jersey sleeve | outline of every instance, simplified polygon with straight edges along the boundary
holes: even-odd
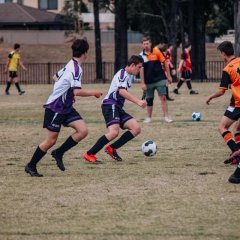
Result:
[[[233,82],[231,82],[229,74],[225,71],[223,71],[222,74],[221,82],[219,88],[228,89],[228,86]]]
[[[157,56],[159,61],[162,63],[166,61],[166,59],[163,54],[159,49],[155,47],[153,50],[155,52],[153,53],[157,55],[155,56]]]

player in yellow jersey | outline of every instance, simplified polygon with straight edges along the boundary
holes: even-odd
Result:
[[[225,60],[226,64],[225,68],[223,70],[221,82],[218,90],[214,93],[207,97],[206,102],[208,105],[212,99],[222,96],[229,87],[230,84],[232,92],[232,97],[229,106],[225,112],[221,120],[218,128],[220,133],[224,139],[224,140],[228,146],[232,151],[231,157],[224,161],[225,164],[232,163],[236,160],[239,162],[240,156],[240,149],[239,145],[236,140],[237,135],[235,133],[235,139],[230,129],[233,123],[237,122],[240,118],[240,57],[234,57],[234,49],[232,43],[228,41],[224,41],[218,46],[218,50],[219,50],[222,57]],[[234,183],[240,183],[240,162],[237,168],[233,174],[229,177],[229,182]],[[238,131],[238,125],[237,128]]]
[[[19,83],[18,74],[17,76],[18,65],[20,65],[25,71],[26,69],[26,67],[25,67],[20,59],[20,44],[16,43],[15,45],[14,43],[14,50],[9,53],[8,57],[8,61],[6,65],[5,73],[9,72],[9,78],[7,82],[7,86],[5,91],[6,95],[10,95],[9,90],[11,86],[12,82],[14,82],[20,96],[21,95],[25,93],[25,91],[21,90]]]

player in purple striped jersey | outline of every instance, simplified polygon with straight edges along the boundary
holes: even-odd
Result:
[[[41,177],[43,174],[38,173],[36,165],[44,156],[47,152],[56,142],[62,125],[64,126],[73,128],[75,131],[60,147],[52,151],[52,155],[55,160],[60,170],[64,171],[65,169],[63,162],[63,157],[64,153],[73,147],[79,142],[86,137],[88,132],[86,124],[78,112],[73,108],[73,104],[75,101],[75,96],[94,96],[98,99],[102,94],[99,90],[85,90],[81,88],[82,72],[81,64],[86,60],[89,47],[88,42],[83,39],[76,39],[72,45],[72,49],[73,57],[64,68],[57,72],[53,78],[55,82],[52,94],[49,97],[44,107],[45,109],[45,113],[43,127],[47,129],[47,135],[44,141],[39,145],[34,153],[30,162],[26,166],[24,170],[32,176]]]
[[[112,80],[109,90],[102,103],[102,112],[105,119],[106,125],[108,132],[99,139],[91,149],[84,153],[83,158],[87,161],[94,163],[99,162],[95,156],[104,146],[114,139],[118,137],[121,128],[123,129],[127,129],[127,131],[123,133],[119,139],[110,145],[106,146],[105,151],[108,154],[114,159],[118,161],[122,161],[122,159],[117,153],[116,149],[118,149],[138,135],[141,131],[139,123],[129,114],[123,110],[124,103],[126,99],[134,103],[142,108],[146,107],[146,100],[141,100],[130,94],[127,90],[131,87],[132,81],[134,76],[138,75],[142,66],[143,60],[141,56],[132,56],[128,61],[127,66],[123,69],[119,70],[115,75]]]

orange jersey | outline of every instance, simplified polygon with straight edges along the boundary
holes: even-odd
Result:
[[[223,70],[222,77],[220,85],[220,88],[225,89],[227,90],[230,84],[231,86],[232,92],[232,96],[230,105],[236,107],[240,108],[240,57],[232,59],[228,64],[227,64]]]
[[[183,64],[181,70],[182,72],[187,71],[191,71],[191,60],[190,53],[185,50],[184,51],[181,56],[181,60],[183,60]]]
[[[144,61],[143,68],[144,66],[144,80],[146,84],[154,83],[162,80],[166,80],[167,79],[161,64],[166,61],[165,57],[159,49],[158,47],[154,47],[152,51],[150,52],[146,52],[144,51],[140,53]]]

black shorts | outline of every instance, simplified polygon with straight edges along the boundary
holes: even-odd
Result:
[[[232,120],[235,120],[236,121],[240,119],[240,108],[236,108],[229,106],[225,112],[224,115],[225,116]]]
[[[189,71],[183,71],[181,74],[181,79],[187,79],[185,80],[191,79],[191,72]]]
[[[14,78],[18,77],[17,72],[18,71],[9,71],[9,76],[10,78]]]
[[[106,126],[107,127],[114,124],[119,124],[122,129],[123,129],[124,124],[129,120],[133,118],[132,116],[127,113],[121,108],[118,106],[114,104],[110,105],[109,104],[105,105],[103,103],[102,108],[102,112],[105,120]]]
[[[60,114],[53,111],[47,108],[46,107],[45,112],[43,126],[43,128],[47,128],[49,130],[55,132],[60,132],[61,126],[62,125],[66,127],[68,124],[77,120],[81,120],[82,118],[78,112],[77,112],[73,107],[71,112],[66,114]]]

